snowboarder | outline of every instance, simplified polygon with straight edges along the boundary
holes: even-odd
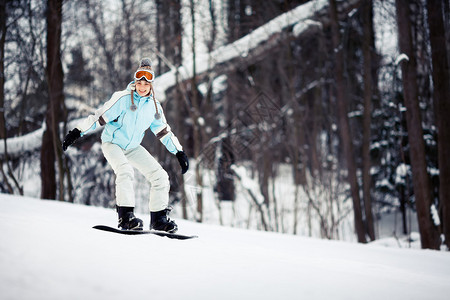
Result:
[[[139,67],[134,74],[134,80],[129,83],[126,90],[115,92],[106,103],[92,115],[90,115],[69,132],[62,143],[64,151],[79,138],[99,126],[105,126],[101,136],[103,154],[114,171],[116,176],[116,204],[119,221],[117,226],[124,230],[143,230],[143,221],[134,215],[135,197],[133,186],[134,167],[145,176],[151,185],[149,200],[150,216],[150,229],[159,230],[174,233],[178,228],[176,223],[167,217],[170,210],[168,206],[170,185],[167,173],[156,160],[141,144],[145,131],[149,128],[171,153],[177,156],[183,174],[187,171],[189,166],[188,159],[181,145],[166,121],[160,103],[156,100],[152,83],[155,75],[152,69],[150,59],[145,58],[140,61]]]

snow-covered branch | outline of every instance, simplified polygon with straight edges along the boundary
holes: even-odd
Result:
[[[303,34],[313,29],[321,28],[320,24],[329,24],[328,13],[328,0],[317,0],[308,2],[293,9],[277,17],[265,24],[257,28],[247,35],[231,43],[218,48],[210,53],[196,54],[196,76],[200,77],[211,72],[218,73],[222,73],[242,66],[251,64],[267,55],[270,50],[280,45],[281,41],[285,40],[289,37],[294,36],[298,38]],[[159,101],[165,101],[165,91],[176,84],[176,76],[178,71],[178,80],[183,81],[192,78],[193,74],[193,64],[192,60],[188,61],[178,68],[165,73],[155,79],[155,91]],[[339,9],[342,14],[348,14],[360,0],[348,0],[341,3]]]
[[[396,59],[394,64],[397,65],[398,65],[403,61],[409,61],[409,57],[404,53],[403,53],[399,55]]]
[[[26,134],[22,136],[10,138],[7,139],[7,145],[8,155],[11,157],[17,157],[27,152],[30,152],[40,148],[42,144],[42,138],[45,127],[45,121],[42,127],[30,133]],[[71,129],[75,127],[82,119],[77,119],[70,121],[66,126]],[[4,156],[4,144],[3,141],[0,145],[0,157]],[[91,134],[98,131],[97,129],[88,133]]]

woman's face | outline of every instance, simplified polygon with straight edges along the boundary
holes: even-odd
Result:
[[[141,97],[148,96],[150,92],[151,87],[151,83],[150,83],[145,80],[138,80],[136,83],[136,90]]]

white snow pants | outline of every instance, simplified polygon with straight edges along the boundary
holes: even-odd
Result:
[[[135,194],[133,186],[134,172],[133,167],[137,169],[140,173],[144,175],[147,180],[151,185],[149,200],[149,207],[151,212],[160,211],[168,207],[169,194],[170,186],[168,174],[150,153],[141,145],[133,149],[128,150],[124,150],[116,144],[110,143],[102,143],[102,152],[114,171],[116,176],[116,203],[118,206],[131,207],[135,207]]]

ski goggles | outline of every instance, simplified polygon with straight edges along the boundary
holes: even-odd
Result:
[[[143,79],[144,79],[149,82],[153,82],[155,76],[153,71],[151,70],[137,70],[134,75],[134,79],[137,81]]]

